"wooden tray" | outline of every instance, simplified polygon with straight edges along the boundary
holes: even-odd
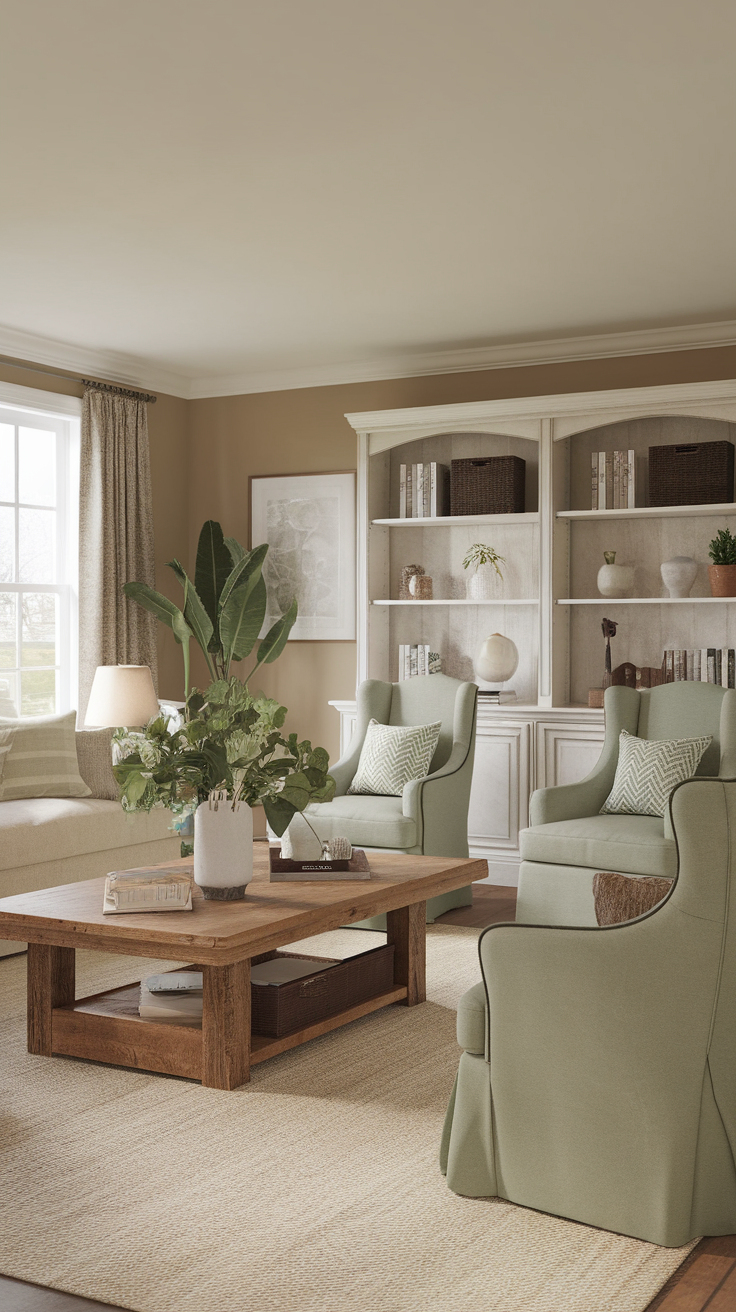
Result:
[[[307,862],[281,858],[281,849],[279,844],[269,844],[270,882],[313,881],[370,880],[370,869],[365,852],[361,849],[354,849],[351,858],[325,862],[319,861]]]

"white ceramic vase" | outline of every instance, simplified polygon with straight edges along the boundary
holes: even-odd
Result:
[[[597,587],[602,596],[612,598],[621,598],[633,594],[635,572],[633,567],[615,564],[616,552],[604,552],[605,563],[600,569],[597,576]]]
[[[216,802],[211,800],[200,803],[194,815],[194,878],[207,900],[242,900],[245,896],[245,889],[253,876],[253,820],[251,807],[241,801],[234,810],[232,802],[227,800]]]
[[[496,595],[496,582],[498,576],[493,565],[489,564],[481,564],[468,579],[466,585],[466,598],[470,600],[492,600]]]
[[[484,639],[475,659],[474,666],[476,674],[484,681],[497,686],[511,678],[518,667],[519,655],[518,650],[514,642],[498,632]]]
[[[302,861],[319,861],[322,856],[322,841],[315,833],[302,814],[297,812],[281,838],[281,858]]]
[[[685,556],[677,556],[661,564],[660,569],[661,575],[670,597],[683,598],[689,596],[697,574],[698,564],[693,558]]]

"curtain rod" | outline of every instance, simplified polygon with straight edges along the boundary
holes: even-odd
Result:
[[[88,389],[101,391],[110,394],[140,400],[146,403],[152,404],[156,403],[157,399],[156,395],[149,394],[121,386],[82,378],[80,382]]]
[[[75,383],[79,383],[103,390],[108,390],[135,397],[139,396],[145,401],[152,404],[156,402],[157,397],[155,396],[120,387],[96,382],[90,380],[80,379],[78,375],[53,369],[37,364],[23,364],[13,357],[0,354],[0,363],[8,365],[16,369],[27,372],[39,373],[58,378]]]

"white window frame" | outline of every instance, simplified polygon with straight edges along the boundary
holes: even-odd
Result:
[[[57,539],[56,543],[57,581],[53,584],[14,583],[1,585],[3,590],[21,595],[24,591],[52,593],[59,597],[58,632],[59,669],[57,674],[56,695],[57,713],[65,713],[77,708],[78,688],[79,475],[82,402],[80,398],[0,382],[0,421],[49,428],[57,433]],[[19,625],[21,613],[20,605],[17,610]],[[18,472],[16,464],[16,493]]]

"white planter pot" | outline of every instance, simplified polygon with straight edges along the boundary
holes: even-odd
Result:
[[[194,819],[194,878],[207,900],[243,900],[245,889],[253,876],[253,821],[251,808],[243,802],[233,811],[232,802],[224,801],[217,803],[205,801],[198,806]]]
[[[661,575],[670,597],[680,598],[689,596],[691,589],[696,577],[698,567],[697,563],[693,558],[685,556],[677,556],[661,564],[660,569]]]
[[[603,553],[608,558],[606,563],[600,569],[597,576],[597,587],[602,596],[610,598],[620,598],[632,595],[634,586],[635,572],[633,567],[615,564],[615,552]]]
[[[302,861],[319,861],[322,857],[322,842],[304,818],[301,813],[296,813],[281,839],[281,858]]]
[[[496,583],[500,581],[494,567],[489,564],[481,564],[468,579],[466,585],[466,598],[470,600],[490,600],[497,596]]]

